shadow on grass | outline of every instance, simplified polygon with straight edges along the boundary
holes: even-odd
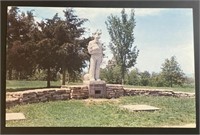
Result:
[[[8,88],[7,87],[6,92],[12,92],[23,91],[37,89],[43,89],[47,88],[49,87],[31,87],[33,88]],[[61,86],[51,86],[51,87],[48,88],[61,88],[59,87]]]

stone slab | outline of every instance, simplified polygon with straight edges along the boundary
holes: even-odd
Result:
[[[23,113],[6,113],[6,120],[21,120],[26,119]]]
[[[126,109],[130,111],[153,111],[161,109],[153,106],[146,105],[140,104],[142,105],[125,105],[121,106],[122,109]]]

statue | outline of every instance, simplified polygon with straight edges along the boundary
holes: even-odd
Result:
[[[103,57],[102,43],[100,43],[99,38],[100,40],[101,31],[99,31],[97,30],[93,35],[94,39],[93,40],[89,42],[88,49],[89,54],[91,54],[90,63],[89,76],[89,80],[92,81],[100,81],[99,75],[100,73],[100,65],[102,61]]]
[[[88,46],[87,50],[88,49],[89,54],[91,54],[90,63],[89,73],[84,75],[84,79],[83,83],[87,85],[88,86],[89,94],[90,97],[94,97],[97,98],[102,97],[106,97],[106,83],[105,81],[101,81],[99,77],[100,73],[100,65],[102,61],[103,57],[103,50],[102,43],[98,40],[100,39],[101,31],[97,30],[93,35],[93,37],[94,39],[89,42]]]

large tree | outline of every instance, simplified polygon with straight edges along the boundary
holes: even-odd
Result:
[[[6,68],[8,71],[8,79],[11,80],[12,78],[13,65],[12,64],[12,57],[9,55],[12,54],[10,51],[13,45],[13,44],[17,44],[13,42],[15,42],[20,40],[19,29],[18,30],[19,22],[19,13],[18,15],[19,9],[16,7],[10,7],[12,8],[8,10],[7,15],[7,38],[6,38],[7,40],[6,49],[7,47],[6,52],[7,50],[6,57],[7,57],[6,60]]]
[[[65,20],[61,20],[59,24],[54,30],[55,38],[59,46],[59,48],[57,52],[59,56],[58,58],[59,65],[61,68],[63,78],[62,79],[62,84],[65,85],[65,77],[67,73],[72,78],[76,77],[82,70],[86,65],[85,60],[89,59],[89,55],[87,53],[87,45],[90,40],[90,36],[89,38],[84,38],[82,37],[85,31],[85,28],[81,26],[87,21],[87,19],[81,18],[74,14],[74,10],[72,9],[67,9],[62,12],[64,12]]]
[[[12,8],[8,10],[7,31],[7,63],[6,61],[8,72],[9,70],[9,79],[12,79],[12,72],[14,69],[17,74],[17,78],[14,79],[27,79],[28,76],[31,76],[34,69],[35,63],[33,57],[34,59],[33,53],[34,45],[37,41],[36,42],[37,38],[35,37],[40,36],[35,32],[39,31],[35,23],[34,17],[32,11],[27,11],[26,13],[22,12],[16,7],[10,7]]]
[[[111,42],[109,46],[115,59],[116,59],[117,64],[120,68],[121,76],[121,83],[124,84],[124,79],[127,69],[133,67],[136,63],[136,61],[139,51],[136,46],[133,46],[134,40],[134,29],[136,25],[135,20],[134,10],[131,10],[131,13],[129,19],[128,16],[125,12],[125,9],[122,9],[121,14],[121,18],[120,18],[117,16],[112,15],[108,16],[107,21],[105,22],[110,36],[111,38]]]
[[[62,84],[65,85],[66,75],[71,76],[74,78],[82,71],[82,68],[86,66],[85,61],[85,60],[89,58],[89,56],[86,52],[88,43],[90,38],[84,38],[82,37],[85,31],[85,30],[82,26],[83,23],[88,20],[78,18],[78,16],[74,15],[74,10],[72,9],[67,9],[63,11],[64,13],[65,19],[61,19],[57,14],[51,19],[46,19],[46,21],[42,21],[39,25],[43,34],[43,39],[39,42],[38,47],[38,58],[37,60],[39,63],[40,68],[46,69],[48,71],[47,74],[47,86],[50,87],[51,74],[51,70],[56,70],[62,72]],[[69,81],[70,76],[67,80]]]
[[[162,70],[162,72],[161,73],[165,81],[168,86],[173,87],[173,85],[182,85],[184,83],[185,79],[185,75],[181,68],[179,64],[176,60],[176,58],[177,57],[173,56],[169,59],[166,59],[164,63],[163,63],[161,68]]]
[[[39,23],[38,24],[41,30],[41,40],[36,44],[37,48],[35,53],[37,54],[36,60],[39,69],[42,69],[47,71],[47,87],[50,87],[51,75],[51,71],[55,69],[57,64],[57,55],[56,51],[59,49],[58,42],[56,42],[54,31],[57,26],[59,23],[61,19],[58,17],[58,13],[57,15],[56,13],[52,19],[46,19],[44,22],[43,20]]]

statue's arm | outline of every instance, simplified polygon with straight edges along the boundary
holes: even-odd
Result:
[[[102,52],[102,48],[92,42],[89,42],[88,49],[89,54],[98,54]]]

